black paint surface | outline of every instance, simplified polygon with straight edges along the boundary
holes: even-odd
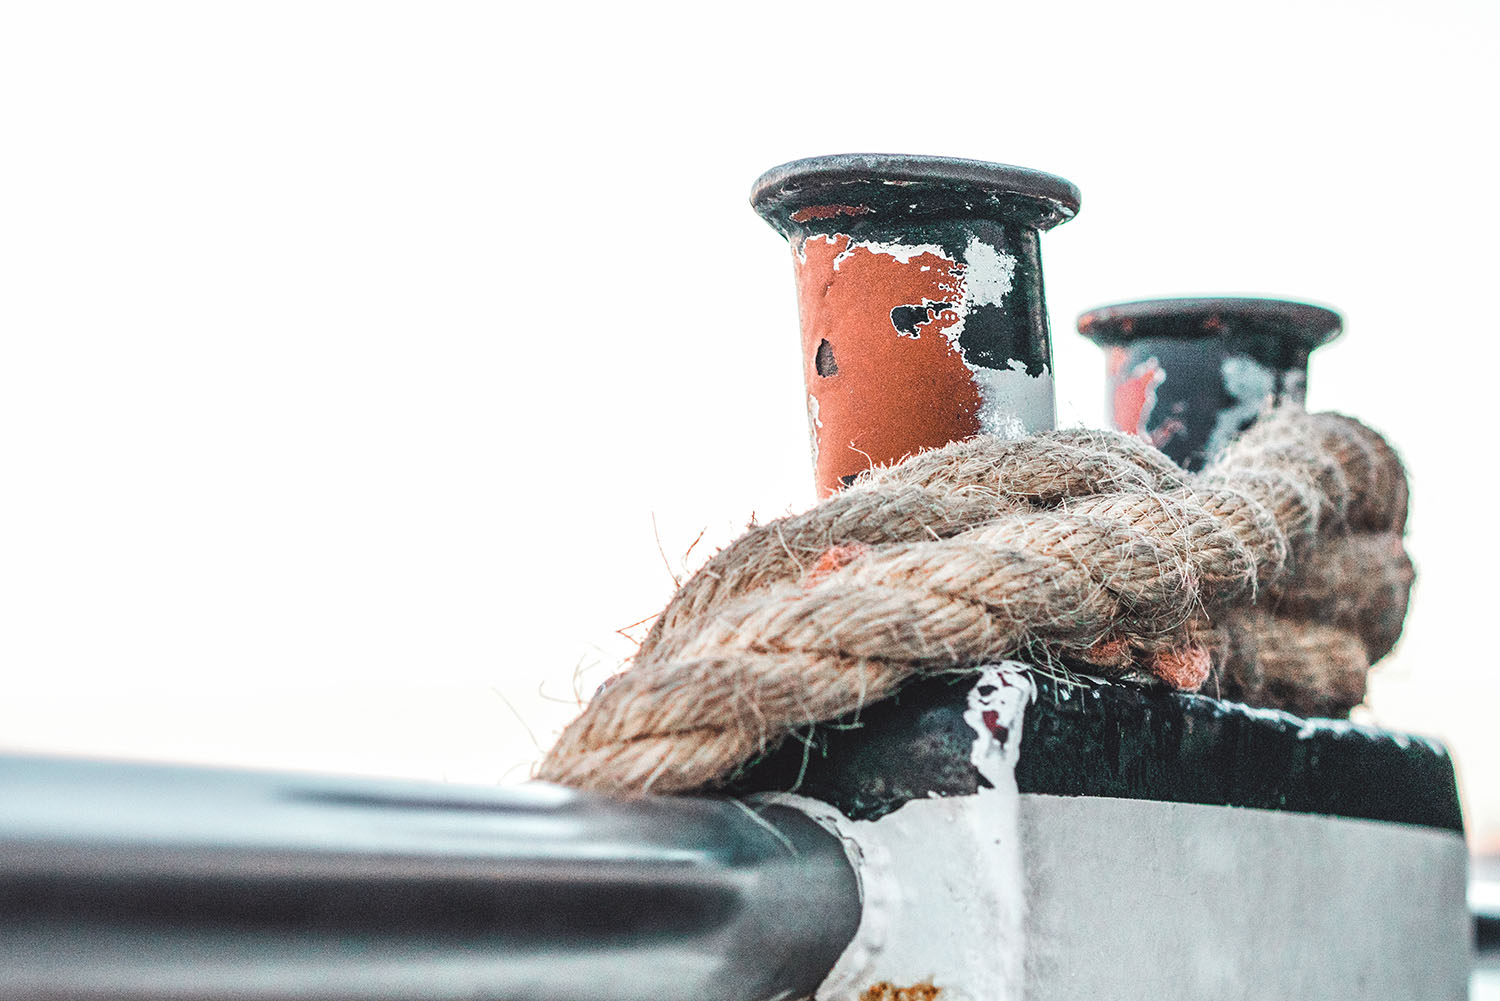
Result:
[[[1021,793],[1122,798],[1258,808],[1412,824],[1462,832],[1462,822],[1452,762],[1438,743],[1336,721],[1307,721],[1279,711],[1254,709],[1205,697],[1115,684],[1063,688],[1038,676],[1038,699],[1026,709],[1017,780]],[[963,718],[975,674],[923,678],[854,717],[815,727],[804,741],[791,740],[733,780],[733,792],[794,791],[829,802],[853,819],[874,819],[916,798],[972,794],[986,783],[969,760],[976,735]]]

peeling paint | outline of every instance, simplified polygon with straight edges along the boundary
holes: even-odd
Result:
[[[977,735],[971,759],[979,773],[994,786],[998,787],[1008,780],[1014,782],[1013,772],[1019,759],[1023,718],[1026,707],[1036,699],[1037,689],[1025,665],[1010,660],[984,669],[969,692],[967,709],[964,718]]]
[[[1012,288],[1017,261],[1014,256],[999,251],[975,238],[971,238],[965,249],[964,258],[967,269],[966,291],[968,303],[980,305],[1001,305]]]
[[[787,239],[795,257],[804,351],[827,341],[838,360],[838,374],[809,380],[821,421],[815,474],[819,495],[827,496],[871,466],[988,431],[1003,433],[1044,430],[1056,426],[1051,378],[1052,354],[1042,282],[1039,235],[1077,213],[1078,190],[1063,179],[1018,167],[947,158],[860,154],[813,158],[775,167],[755,182],[750,200],[757,213]],[[1009,401],[1021,408],[1007,416],[989,412]],[[1021,372],[1033,381],[1032,393],[1022,393]]]
[[[1274,370],[1246,356],[1236,355],[1223,358],[1220,368],[1224,390],[1235,402],[1227,407],[1220,408],[1216,414],[1214,426],[1204,450],[1205,457],[1212,457],[1229,445],[1275,398],[1276,374]]]
[[[844,250],[834,258],[833,267],[836,272],[843,261],[863,251],[876,255],[886,256],[903,265],[908,264],[918,257],[931,256],[939,263],[951,269],[956,265],[949,259],[945,249],[935,244],[905,244],[896,242],[856,241],[844,234],[837,234],[823,239],[848,241]],[[921,270],[931,270],[929,265]]]
[[[841,216],[857,216],[871,214],[875,210],[865,205],[848,205],[835,204],[829,205],[808,206],[791,213],[790,218],[791,222],[802,223],[815,220],[824,220]]]
[[[1116,429],[1143,435],[1186,470],[1201,469],[1270,404],[1305,403],[1308,354],[1338,334],[1343,324],[1338,314],[1322,307],[1286,300],[1251,298],[1181,298],[1125,302],[1101,307],[1078,316],[1078,331],[1107,349],[1108,395]],[[1147,385],[1122,386],[1127,372],[1143,378],[1142,364],[1159,366],[1165,378],[1153,375]]]
[[[969,365],[983,402],[979,412],[981,432],[1007,438],[1017,438],[1038,429],[1048,429],[1055,425],[1055,393],[1051,372],[1046,370],[1039,376],[1030,375],[1021,361],[1011,358],[1006,369],[995,369]]]
[[[794,244],[808,390],[817,400],[819,418],[815,465],[820,492],[827,494],[872,464],[890,462],[917,451],[986,432],[1011,437],[1055,425],[1055,397],[1050,369],[1043,363],[1040,372],[1018,359],[1005,359],[1002,366],[976,363],[965,349],[964,328],[975,309],[1003,309],[1014,287],[1018,259],[972,235],[956,257],[937,244],[860,240],[848,234],[814,234]],[[838,357],[838,373],[818,370],[817,359],[825,354]]]
[[[809,392],[807,396],[807,410],[809,426],[811,456],[816,467],[819,449],[819,432],[824,425],[819,416],[819,403],[817,397]]]
[[[861,882],[862,914],[859,931],[815,996],[820,1001],[864,1001],[873,985],[940,986],[942,1001],[1012,1001],[1020,998],[1024,977],[1024,887],[1019,836],[1019,798],[1014,773],[1024,726],[1024,713],[1036,690],[1023,664],[1008,662],[984,668],[969,689],[965,720],[974,736],[971,759],[985,781],[975,794],[909,800],[898,809],[875,820],[850,820],[820,801],[779,794],[773,801],[798,806],[843,838]]]

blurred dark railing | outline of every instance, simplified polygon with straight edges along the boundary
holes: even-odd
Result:
[[[609,800],[551,786],[498,788],[59,759],[0,756],[0,998],[511,999],[530,1001],[743,1001],[809,995],[853,936],[859,914],[856,878],[837,839],[795,810],[704,798]]]

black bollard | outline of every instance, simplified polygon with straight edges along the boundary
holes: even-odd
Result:
[[[1080,315],[1077,330],[1108,351],[1106,402],[1111,427],[1145,437],[1186,469],[1197,470],[1252,423],[1266,407],[1286,401],[1304,402],[1309,353],[1340,334],[1342,317],[1330,310],[1301,302],[1253,298],[1180,298],[1136,301],[1103,306]]]

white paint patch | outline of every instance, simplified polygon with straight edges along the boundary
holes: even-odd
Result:
[[[842,261],[853,255],[856,250],[862,249],[874,254],[888,256],[902,264],[910,263],[912,259],[926,254],[930,254],[947,261],[946,252],[939,246],[932,244],[914,244],[886,243],[875,241],[853,242],[833,259],[833,269],[837,272]]]
[[[976,237],[971,237],[964,251],[964,261],[967,266],[965,276],[966,304],[999,306],[1011,290],[1017,261],[1014,256],[1001,253],[994,247],[981,241]]]
[[[1007,438],[1017,438],[1034,431],[1055,428],[1055,392],[1051,372],[1045,370],[1038,376],[1028,375],[1021,361],[1011,359],[1007,369],[994,369],[966,364],[974,374],[974,381],[980,392],[982,404],[979,414],[981,432]]]
[[[1261,414],[1273,402],[1275,390],[1275,374],[1273,370],[1247,357],[1231,356],[1221,362],[1221,374],[1225,390],[1236,403],[1218,412],[1213,430],[1205,447],[1205,457],[1213,458],[1238,436],[1243,426]]]
[[[961,277],[964,294],[961,301],[954,306],[959,321],[944,330],[950,344],[970,371],[981,398],[979,417],[982,433],[1013,439],[1035,431],[1052,429],[1056,426],[1055,392],[1051,371],[1045,370],[1036,377],[1026,373],[1023,361],[1008,359],[1006,368],[996,369],[971,363],[962,347],[961,338],[968,313],[976,306],[1004,307],[1004,301],[1013,288],[1017,259],[972,236],[962,253],[964,266]]]
[[[969,693],[964,720],[978,735],[971,753],[971,760],[980,774],[996,788],[1014,784],[1014,771],[1019,759],[1022,726],[1026,707],[1036,699],[1037,689],[1024,664],[1005,660],[998,665],[985,668]]]
[[[940,988],[942,1001],[1019,1001],[1024,978],[1024,890],[1018,829],[1018,794],[1014,777],[1025,708],[1036,692],[1022,664],[1007,662],[983,670],[971,690],[965,719],[976,732],[971,758],[990,786],[973,795],[914,800],[876,821],[851,821],[822,803],[795,796],[778,796],[775,801],[800,808],[843,838],[860,879],[863,914],[857,934],[815,996],[820,1001],[855,1001],[869,987],[884,980],[901,987],[930,982]]]
[[[818,399],[811,393],[807,393],[807,408],[812,459],[815,466],[819,455],[818,444],[819,439],[818,430],[824,426],[820,416],[820,405]]]

